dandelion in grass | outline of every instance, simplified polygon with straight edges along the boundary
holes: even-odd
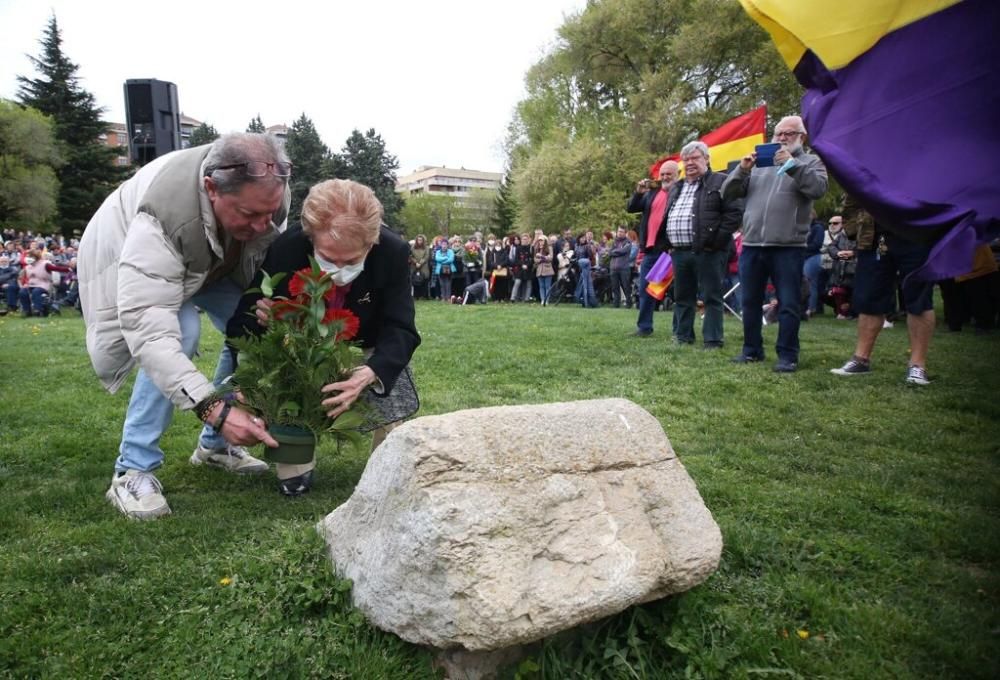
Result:
[[[232,584],[232,578],[227,576],[222,578],[219,581],[219,585],[224,587]]]

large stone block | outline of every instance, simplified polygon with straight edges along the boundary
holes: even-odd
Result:
[[[720,531],[656,419],[639,406],[623,398],[551,404],[485,408],[415,419],[395,429],[372,456],[352,497],[318,524],[339,575],[352,579],[354,603],[374,624],[409,641],[443,649],[492,650],[529,642],[568,628],[624,610],[630,606],[690,589],[704,580],[718,565],[722,544]]]

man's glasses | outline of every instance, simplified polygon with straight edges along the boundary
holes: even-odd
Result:
[[[799,136],[805,133],[798,131],[786,131],[775,131],[774,136],[777,137],[790,137]]]
[[[269,173],[280,178],[285,178],[291,176],[292,163],[288,162],[279,162],[247,161],[247,162],[221,166],[213,168],[209,174],[217,170],[223,170],[242,169],[246,176],[255,178],[264,177]]]

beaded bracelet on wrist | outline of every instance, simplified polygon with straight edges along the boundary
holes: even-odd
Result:
[[[203,422],[207,422],[207,419],[211,412],[219,403],[223,403],[224,399],[217,397],[210,397],[197,404],[193,409],[197,417]]]

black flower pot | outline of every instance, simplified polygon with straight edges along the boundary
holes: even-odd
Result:
[[[277,448],[265,447],[265,458],[272,462],[290,464],[303,464],[311,462],[314,458],[316,443],[315,434],[310,430],[301,427],[275,424],[268,427],[268,431],[279,444]]]

